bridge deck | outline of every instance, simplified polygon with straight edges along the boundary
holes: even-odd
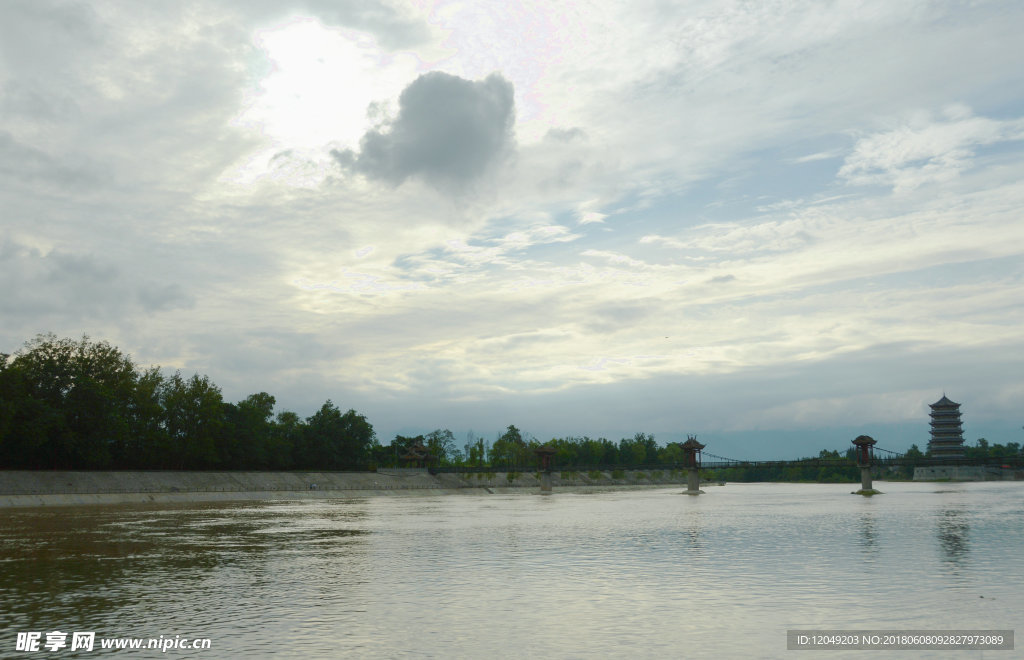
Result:
[[[946,458],[910,458],[901,456],[891,458],[875,459],[872,463],[872,467],[891,466],[932,467],[937,466],[986,466],[998,468],[1024,469],[1024,456],[950,459]],[[699,468],[705,470],[713,470],[735,468],[805,467],[838,467],[842,468],[859,467],[856,462],[848,459],[831,459],[809,458],[807,459],[748,461],[736,460],[703,461]],[[680,464],[661,465],[651,464],[639,465],[597,465],[553,466],[554,471],[571,471],[584,472],[588,471],[633,470],[651,471],[656,470],[687,470],[687,466]],[[487,467],[465,466],[430,467],[430,473],[466,473],[511,471],[524,472],[538,471],[537,466],[495,466]]]

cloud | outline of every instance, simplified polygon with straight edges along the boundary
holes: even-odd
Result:
[[[75,154],[66,154],[61,158],[56,158],[30,145],[23,144],[12,137],[8,132],[0,131],[0,173],[11,180],[27,184],[40,183],[64,189],[71,187],[81,188],[108,182],[109,175],[101,166]]]
[[[586,141],[587,137],[586,132],[578,127],[573,127],[568,129],[558,128],[552,128],[547,131],[544,137],[545,141],[560,143],[564,143],[581,142]]]
[[[514,102],[512,85],[498,73],[476,82],[440,72],[431,72],[416,79],[400,95],[398,116],[362,136],[358,155],[349,150],[333,152],[338,162],[370,178],[398,185],[410,178],[419,178],[444,192],[459,192],[477,180],[511,150],[513,141]]]
[[[150,312],[188,308],[194,304],[194,298],[176,283],[157,283],[136,273],[128,275],[118,267],[92,255],[53,250],[46,252],[7,240],[0,244],[0,288],[8,293],[0,303],[0,312],[15,327],[24,319],[38,320],[45,318],[62,326],[68,319],[109,319],[140,311]]]
[[[388,3],[371,0],[292,0],[284,3],[279,0],[231,0],[222,4],[236,10],[242,18],[263,22],[268,20],[279,21],[289,16],[309,14],[317,17],[327,24],[352,28],[372,34],[378,43],[390,50],[422,46],[431,36],[431,26],[419,16],[409,14]]]
[[[946,109],[947,121],[934,121],[931,117],[923,116],[895,129],[861,138],[839,171],[839,176],[854,185],[880,185],[891,186],[896,190],[910,190],[931,182],[945,182],[955,179],[964,171],[972,167],[977,148],[1001,142],[1024,139],[1024,120],[999,121],[987,118],[970,116],[970,110],[958,105]]]

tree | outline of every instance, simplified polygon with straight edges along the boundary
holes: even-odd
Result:
[[[429,433],[425,438],[425,445],[429,452],[435,457],[439,464],[446,465],[453,463],[458,457],[458,451],[453,433],[447,429],[438,429]]]
[[[164,422],[164,414],[161,402],[161,394],[164,378],[158,367],[151,367],[138,375],[129,411],[130,436],[124,448],[123,467],[148,468],[160,466],[163,461],[160,452],[170,447]]]
[[[170,467],[178,469],[206,469],[218,466],[221,458],[218,445],[223,439],[221,431],[224,423],[224,404],[220,389],[205,376],[194,375],[187,381],[177,372],[161,384],[160,399],[164,414],[164,427],[166,431],[168,444],[164,460],[168,461]]]
[[[266,469],[270,462],[269,453],[273,432],[272,416],[276,399],[265,391],[251,395],[236,405],[225,404],[226,438],[221,447],[221,463],[236,468],[245,468]]]
[[[3,387],[6,392],[0,414],[6,446],[1,454],[23,467],[62,467],[97,468],[108,467],[122,459],[131,437],[130,414],[137,375],[135,366],[129,358],[107,342],[92,342],[86,335],[78,342],[49,334],[38,336],[12,357],[4,356]]]
[[[344,415],[329,399],[316,414],[307,419],[297,460],[297,467],[327,469],[353,469],[366,467],[371,456],[371,449],[376,437],[372,427],[365,417],[350,409]]]
[[[278,414],[272,430],[272,435],[268,452],[271,468],[276,469],[291,469],[297,462],[297,453],[300,449],[304,432],[304,423],[295,412],[283,411]]]
[[[924,455],[921,451],[916,444],[912,444],[905,454],[905,458],[911,458],[915,459],[924,458]]]
[[[621,439],[619,445],[619,462],[624,465],[632,465],[653,464],[657,462],[658,448],[653,435],[647,435],[643,433],[638,433],[631,439]]]
[[[526,464],[525,445],[521,432],[513,425],[509,425],[506,430],[494,443],[491,449],[491,457],[492,465],[501,466],[511,469]]]

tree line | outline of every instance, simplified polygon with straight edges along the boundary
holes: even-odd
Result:
[[[619,440],[571,436],[542,442],[511,424],[491,442],[470,432],[461,448],[450,429],[439,429],[419,436],[397,436],[387,445],[381,445],[370,422],[352,408],[344,412],[328,399],[315,414],[304,419],[290,410],[274,414],[276,398],[263,391],[235,403],[225,401],[220,390],[207,376],[167,374],[158,367],[140,368],[126,355],[106,341],[60,339],[51,334],[38,336],[14,354],[0,354],[0,469],[360,470],[407,465],[410,455],[425,456],[427,465],[481,467],[513,471],[537,469],[536,449],[543,444],[555,449],[551,464],[557,467],[678,467],[684,463],[684,451],[677,441],[659,447],[653,435],[642,432]],[[854,447],[842,454],[832,449],[786,467],[744,466],[708,471],[705,478],[732,481],[856,481],[859,477]],[[1019,456],[1020,444],[992,445],[980,438],[976,447],[964,447],[968,456]],[[926,457],[914,444],[906,456]]]
[[[381,445],[369,420],[354,410],[343,412],[329,399],[314,415],[303,419],[290,410],[274,414],[276,397],[260,391],[236,403],[225,401],[220,388],[204,375],[167,374],[158,367],[142,368],[109,342],[61,338],[48,334],[38,336],[13,354],[0,353],[0,469],[97,469],[360,470],[404,465],[413,447],[425,448],[429,465],[490,467],[517,470],[536,468],[538,440],[510,424],[492,443],[471,433],[461,448],[447,428],[412,437],[397,435],[389,445]],[[623,465],[679,463],[683,457],[678,442],[660,448],[652,435],[641,433],[615,442],[603,438],[573,437],[550,440],[557,465]]]
[[[13,355],[0,354],[0,469],[325,469],[329,470],[366,469],[377,441],[372,425],[353,409],[343,412],[328,399],[315,414],[305,419],[288,410],[274,416],[275,398],[266,392],[255,393],[236,403],[225,402],[220,389],[206,376],[165,375],[158,366],[143,369],[106,341],[60,339],[51,334],[38,336]]]

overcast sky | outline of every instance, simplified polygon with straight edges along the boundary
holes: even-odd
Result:
[[[696,432],[714,453],[741,458],[789,457],[846,445],[860,432],[895,450],[928,443],[928,405],[946,394],[962,404],[967,440],[1024,441],[1024,3],[935,1],[433,2],[238,0],[187,2],[0,0],[0,352],[12,352],[38,333],[109,340],[142,365],[209,375],[230,402],[266,390],[286,409],[308,417],[327,399],[367,415],[385,445],[394,435],[444,428],[492,439],[510,423],[537,437],[654,433],[661,442]]]

